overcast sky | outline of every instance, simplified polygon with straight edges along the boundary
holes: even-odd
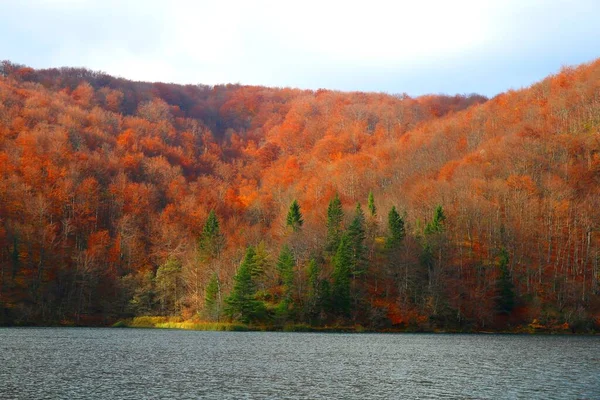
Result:
[[[68,0],[0,0],[0,58],[38,68],[66,66],[82,66],[135,80],[210,84],[231,83],[386,92],[416,95],[428,93],[480,93],[491,96],[508,89],[528,86],[566,65],[574,65],[600,57],[600,0],[489,0],[335,1],[319,0],[285,1],[248,0],[244,1],[209,0],[186,1]]]

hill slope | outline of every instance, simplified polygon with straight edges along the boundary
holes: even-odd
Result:
[[[506,328],[537,321],[537,325],[592,329],[600,314],[599,288],[600,140],[600,61],[566,70],[526,89],[502,94],[489,101],[479,96],[396,96],[240,86],[188,86],[132,82],[81,69],[35,70],[5,62],[0,66],[0,307],[4,323],[71,320],[82,323],[106,322],[125,316],[155,314],[221,318],[226,311],[232,318],[264,323],[361,324],[374,328]],[[303,224],[286,223],[291,201],[298,200]],[[243,280],[244,264],[250,263],[251,278]],[[355,212],[356,202],[362,203],[364,218]],[[373,192],[373,209],[367,206],[368,193]],[[233,301],[240,292],[246,305]]]

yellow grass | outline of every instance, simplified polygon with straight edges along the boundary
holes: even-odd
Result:
[[[199,322],[189,321],[177,322],[168,321],[155,324],[155,328],[172,329],[199,330],[202,331],[247,331],[248,327],[243,324],[234,323],[214,322]]]

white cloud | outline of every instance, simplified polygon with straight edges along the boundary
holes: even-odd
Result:
[[[600,37],[600,28],[593,17],[600,11],[600,2],[589,0],[570,2],[566,0],[506,0],[497,2],[476,0],[433,1],[343,1],[305,0],[301,2],[260,0],[240,1],[79,0],[32,0],[24,3],[0,2],[0,11],[7,23],[0,27],[0,36],[15,36],[16,41],[0,43],[2,56],[39,67],[66,65],[85,66],[134,79],[172,81],[183,83],[217,83],[238,82],[252,84],[374,90],[430,92],[441,82],[444,90],[450,86],[448,79],[464,84],[472,81],[473,85],[454,91],[490,91],[491,80],[475,81],[486,77],[486,68],[501,72],[513,63],[520,63],[523,69],[540,59],[549,60],[538,74],[540,78],[561,66],[555,63],[576,63],[592,58]]]

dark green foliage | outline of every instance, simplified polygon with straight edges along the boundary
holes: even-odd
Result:
[[[309,262],[307,269],[309,290],[309,298],[311,294],[315,294],[318,290],[320,278],[320,273],[321,273],[319,265],[313,257]]]
[[[320,268],[315,259],[314,258],[309,261],[307,269],[308,287],[306,305],[307,303],[307,313],[313,317],[316,313],[317,305],[319,301],[320,283]]]
[[[299,204],[295,199],[291,204],[286,218],[286,226],[290,227],[294,232],[298,232],[301,228],[304,222],[302,216]]]
[[[321,317],[322,311],[331,311],[330,300],[330,291],[329,282],[325,279],[320,278],[322,267],[315,259],[311,259],[307,268],[308,280],[308,284],[306,302],[306,314],[310,323],[318,323]]]
[[[339,246],[333,260],[334,269],[332,275],[333,280],[332,289],[332,304],[335,314],[342,316],[348,316],[350,312],[351,298],[350,280],[353,255],[352,248],[349,236],[346,232],[341,238]]]
[[[333,311],[333,303],[331,285],[328,279],[321,279],[319,287],[321,305],[320,303],[320,309],[328,313]]]
[[[333,251],[337,249],[339,243],[343,228],[342,224],[344,215],[343,214],[342,205],[338,195],[336,195],[329,203],[327,213],[327,250]]]
[[[377,213],[377,210],[375,205],[374,198],[372,191],[370,191],[368,197],[368,209],[371,217],[375,217]]]
[[[203,230],[198,242],[198,247],[200,254],[200,256],[203,261],[207,261],[218,257],[223,249],[225,244],[224,235],[220,232],[219,222],[213,209],[209,214],[208,218],[203,228]]]
[[[127,288],[131,296],[126,308],[129,313],[136,315],[147,315],[155,312],[156,301],[155,300],[156,296],[155,289],[154,275],[152,271],[135,275],[130,274],[121,278],[121,287]]]
[[[276,313],[277,319],[283,322],[290,318],[290,313],[292,312],[293,304],[294,274],[295,261],[292,253],[287,245],[284,245],[278,258],[276,266],[279,273],[280,281],[283,286],[283,291],[281,300],[277,307]]]
[[[442,206],[438,205],[435,210],[433,220],[425,226],[425,234],[428,235],[442,232],[444,228],[443,224],[446,219]]]
[[[500,250],[499,265],[499,275],[496,284],[497,295],[496,299],[497,311],[503,314],[510,314],[514,307],[515,301],[514,285],[512,281],[512,277],[508,268],[509,260],[507,249],[503,248]]]
[[[365,217],[359,202],[357,204],[354,217],[348,229],[348,235],[352,252],[352,258],[350,271],[352,275],[356,277],[365,273],[366,271],[366,252],[367,250],[365,244],[366,235],[365,226]]]
[[[386,247],[389,249],[397,249],[401,244],[406,234],[405,229],[405,224],[403,219],[397,211],[394,205],[388,215],[388,227],[389,231],[387,240],[386,241]]]
[[[208,284],[205,291],[205,310],[208,318],[210,319],[219,320],[220,316],[220,306],[219,302],[220,284],[217,274],[212,274],[211,279]]]
[[[255,252],[253,247],[248,247],[244,258],[234,278],[234,286],[230,295],[226,300],[225,312],[230,317],[244,323],[248,323],[256,321],[262,318],[265,313],[265,307],[263,303],[255,299],[256,291],[256,287],[252,277],[252,271],[254,262]]]
[[[294,271],[295,261],[292,253],[288,246],[284,245],[280,254],[278,258],[277,265],[277,270],[278,270],[281,282],[284,286],[284,298],[290,299],[292,292],[294,284]]]
[[[271,262],[271,258],[266,248],[265,243],[261,241],[255,248],[255,253],[253,267],[251,271],[252,277],[254,281],[257,285],[261,282],[266,270],[269,266]]]
[[[431,271],[433,268],[435,259],[434,256],[433,250],[431,245],[427,243],[425,243],[423,247],[423,249],[419,259],[421,266],[423,266],[427,271]]]
[[[428,288],[435,291],[435,276],[436,272],[442,263],[443,251],[444,244],[446,241],[444,234],[445,227],[444,226],[446,219],[442,206],[438,205],[435,210],[433,218],[425,227],[423,241],[423,252],[421,255],[421,265],[427,269],[428,281]]]

